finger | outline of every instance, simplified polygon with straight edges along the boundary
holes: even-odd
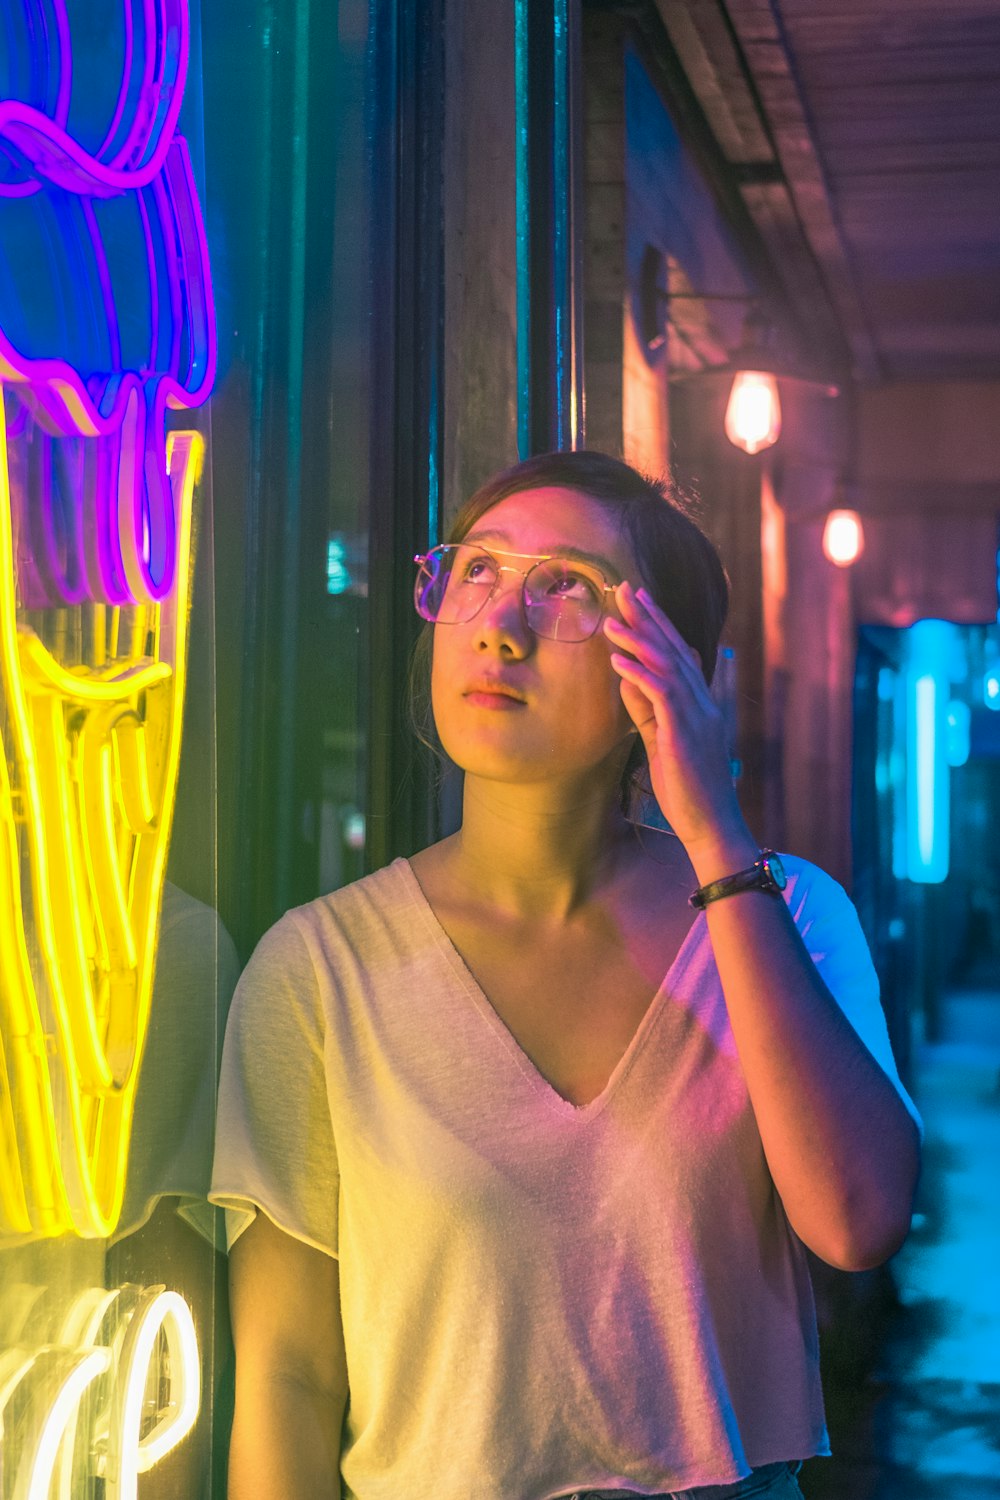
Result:
[[[669,691],[662,677],[632,658],[618,653],[612,653],[611,661],[615,669],[623,679],[639,688],[650,701],[658,729],[665,729],[673,721],[678,720],[678,705],[670,699]]]
[[[686,641],[670,618],[656,603],[644,588],[640,587],[635,593],[636,602],[646,618],[658,627],[659,632],[673,647],[688,673],[690,682],[703,700],[709,699],[710,695],[704,674],[701,654]]]
[[[635,623],[642,619],[642,612],[637,602],[637,591],[628,580],[624,580],[615,587],[615,600],[624,619],[629,623]]]
[[[602,622],[602,629],[607,639],[638,656],[651,669],[678,675],[694,693],[696,698],[704,704],[706,694],[705,685],[697,660],[697,653],[689,653],[682,640],[680,647],[660,628],[659,623],[646,612],[636,607],[636,624],[630,625],[609,616]]]
[[[646,667],[665,678],[672,677],[682,682],[690,689],[693,685],[693,680],[680,655],[647,620],[644,625],[631,628],[609,618],[604,621],[604,633],[621,652],[633,655]]]
[[[668,615],[656,602],[644,587],[639,587],[635,592],[635,599],[645,614],[657,624],[667,638],[677,649],[683,658],[697,666],[700,673],[703,665],[700,653],[686,641]]]

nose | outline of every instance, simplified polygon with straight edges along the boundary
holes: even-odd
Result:
[[[514,635],[525,641],[530,641],[532,633],[528,624],[523,603],[523,575],[516,570],[505,566],[500,571],[488,598],[471,622],[478,634],[497,631],[507,635]]]

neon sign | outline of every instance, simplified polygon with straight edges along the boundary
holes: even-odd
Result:
[[[189,43],[186,0],[134,0],[127,6],[123,72],[113,115],[102,143],[91,152],[69,132],[73,62],[66,0],[22,0],[26,46],[40,34],[47,53],[24,83],[31,99],[0,100],[0,240],[23,250],[4,256],[0,293],[0,380],[15,385],[39,426],[43,465],[52,468],[45,436],[97,438],[83,460],[74,500],[82,513],[72,531],[72,557],[64,563],[45,546],[41,560],[45,579],[58,595],[51,603],[91,600],[120,605],[166,598],[172,586],[176,561],[174,513],[163,453],[166,409],[191,409],[207,399],[215,374],[216,346],[207,245],[186,141],[174,132],[186,75]],[[42,537],[52,539],[53,486],[42,487]],[[38,27],[38,10],[49,11],[49,26]]]
[[[0,1236],[111,1233],[120,1215],[132,1111],[151,999],[156,931],[180,755],[189,605],[192,504],[205,446],[195,432],[166,431],[166,413],[202,404],[215,376],[216,344],[207,247],[187,146],[176,130],[188,59],[187,0],[129,0],[123,14],[120,81],[101,104],[77,63],[67,0],[19,0],[6,23],[12,44],[0,108],[0,387],[0,614]],[[66,645],[66,609],[75,610],[76,638]]]
[[[7,1350],[0,1360],[0,1439],[14,1475],[13,1494],[26,1500],[72,1500],[83,1472],[102,1478],[108,1500],[137,1500],[139,1474],[148,1472],[182,1441],[193,1428],[199,1411],[201,1372],[197,1338],[190,1310],[180,1294],[158,1286],[149,1288],[87,1289],[73,1302],[58,1343]],[[84,1432],[80,1432],[83,1409],[88,1413]]]

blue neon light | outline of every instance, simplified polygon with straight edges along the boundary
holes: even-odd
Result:
[[[329,538],[327,550],[327,594],[332,595],[339,595],[348,591],[352,581],[347,565],[347,555],[344,542],[341,537],[334,535]]]
[[[906,734],[907,738],[905,846],[907,879],[921,884],[940,883],[948,877],[949,865],[950,819],[950,777],[947,718],[949,704],[950,670],[954,649],[955,627],[947,621],[923,620],[911,627],[907,643],[906,698]]]
[[[970,752],[971,711],[969,705],[962,700],[952,700],[948,706],[946,718],[947,736],[946,748],[948,764],[955,769],[963,766],[968,760]]]
[[[925,870],[931,866],[934,854],[935,842],[936,789],[935,774],[938,746],[936,728],[936,705],[937,685],[932,675],[926,674],[917,679],[914,685],[916,716],[917,750],[916,765],[916,842],[921,865]]]

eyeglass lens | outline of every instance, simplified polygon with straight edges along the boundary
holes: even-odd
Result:
[[[537,634],[562,641],[581,641],[594,634],[600,622],[604,600],[604,580],[592,567],[571,558],[554,558],[535,564],[524,579],[523,598],[528,624]],[[434,547],[419,568],[413,599],[421,617],[435,623],[462,623],[473,619],[489,598],[498,577],[498,563],[489,553],[474,545],[458,544]]]

